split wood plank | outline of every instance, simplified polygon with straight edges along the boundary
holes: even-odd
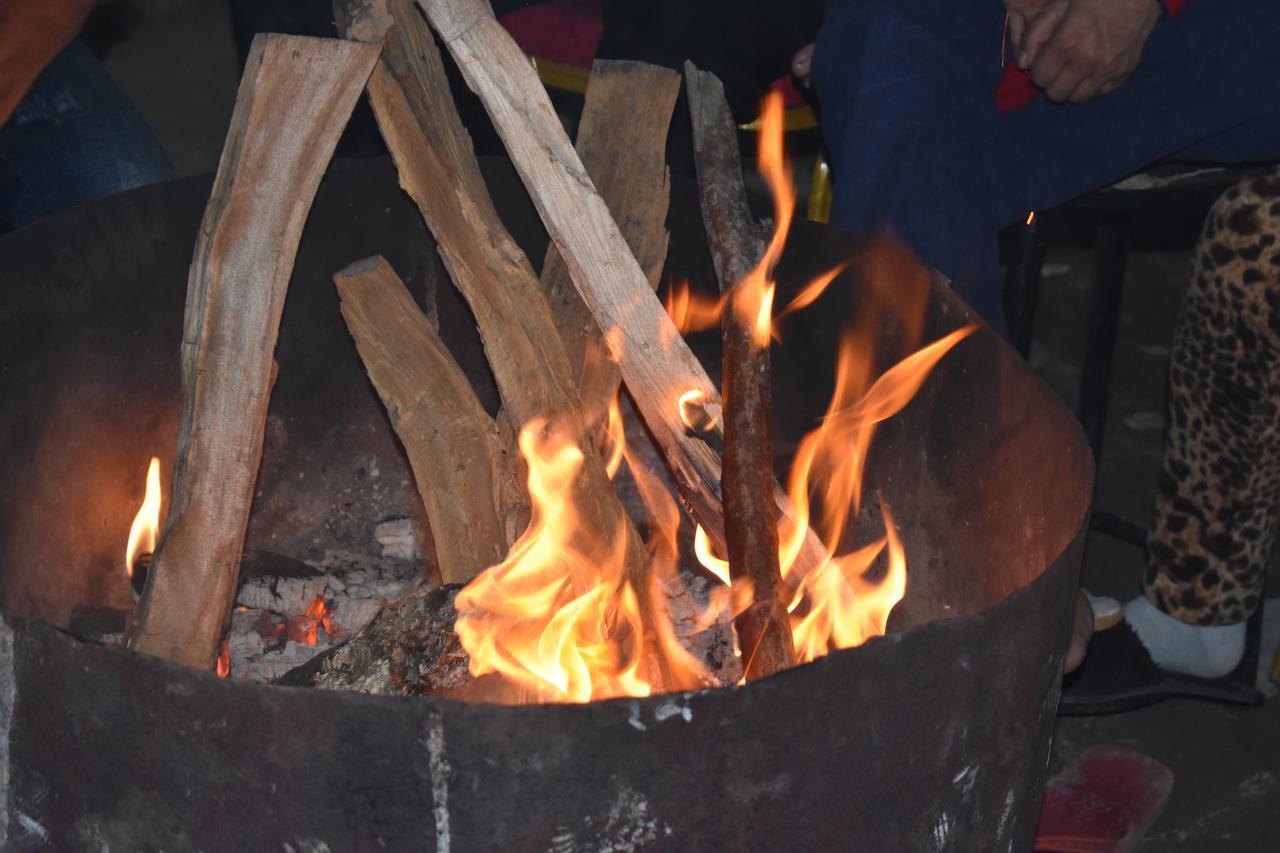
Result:
[[[711,72],[702,72],[686,61],[685,75],[691,118],[701,212],[713,261],[727,305],[722,318],[724,437],[722,485],[728,565],[733,580],[749,579],[754,588],[754,602],[734,618],[748,681],[780,672],[794,664],[794,649],[787,606],[790,597],[781,577],[778,552],[777,509],[773,496],[771,374],[769,349],[754,342],[752,325],[744,324],[735,305],[743,283],[764,256],[765,237],[749,208],[737,142],[737,131],[720,81]]]
[[[571,489],[586,537],[574,542],[583,554],[596,554],[604,543],[612,553],[612,534],[620,536],[627,574],[637,595],[645,625],[647,654],[667,690],[698,687],[680,667],[673,666],[657,636],[656,583],[649,573],[645,548],[617,498],[587,431],[576,382],[537,275],[500,220],[483,181],[471,144],[454,105],[440,56],[429,28],[410,0],[338,0],[340,23],[352,38],[383,37],[383,55],[370,78],[368,89],[378,123],[398,170],[401,184],[422,212],[455,283],[472,309],[506,412],[520,425],[544,421],[549,429],[563,430],[584,454]]]
[[[423,312],[418,308],[400,278],[382,257],[372,257],[354,263],[333,276],[341,299],[341,310],[363,362],[407,454],[429,521],[443,583],[465,583],[487,567],[500,563],[528,521],[528,506],[517,478],[515,461],[507,452],[494,421],[483,408],[470,383]]]
[[[668,248],[666,220],[669,203],[670,177],[665,155],[668,130],[680,86],[680,76],[669,68],[631,61],[596,60],[592,67],[575,145],[582,162],[653,289],[658,287]],[[541,275],[542,284],[581,391],[584,409],[596,435],[621,382],[621,375],[604,350],[601,330],[577,291],[554,243],[548,246]]]
[[[724,549],[723,514],[720,498],[721,459],[707,442],[687,429],[680,418],[680,399],[687,394],[698,396],[711,423],[720,423],[721,405],[718,391],[665,312],[572,147],[533,68],[483,0],[418,0],[471,87],[480,97],[568,269],[572,281],[602,329],[628,389],[660,449],[686,506],[719,547]],[[825,549],[811,530],[806,533],[795,567],[803,572],[819,565],[826,557]],[[780,489],[780,510],[791,515]]]
[[[255,37],[240,85],[227,139],[197,242],[189,279],[181,353],[182,411],[168,525],[153,560],[131,644],[132,648],[196,668],[213,669],[232,603],[263,440],[281,312],[303,225],[335,146],[378,56],[376,46],[333,40],[263,34]]]

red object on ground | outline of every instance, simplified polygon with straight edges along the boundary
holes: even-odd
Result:
[[[1139,753],[1120,746],[1104,745],[1089,749],[1049,783],[1045,793],[1033,848],[1038,853],[1124,853],[1135,846],[1165,805],[1173,784],[1173,775],[1165,766]]]

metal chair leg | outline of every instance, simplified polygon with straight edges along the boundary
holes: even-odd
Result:
[[[1024,358],[1029,358],[1036,314],[1045,248],[1038,231],[1039,224],[1032,217],[1026,224],[1017,230],[1012,253],[1006,268],[1003,297],[1007,327],[1011,343]]]
[[[1078,414],[1097,460],[1101,459],[1113,365],[1119,326],[1119,318],[1130,232],[1127,215],[1118,214],[1103,223],[1098,229],[1097,258],[1091,297],[1086,347],[1079,387]]]

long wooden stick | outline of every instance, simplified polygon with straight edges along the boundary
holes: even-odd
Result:
[[[592,535],[576,544],[585,555],[599,552],[599,532],[619,531],[627,571],[643,613],[649,658],[656,663],[666,689],[698,687],[674,667],[656,637],[655,588],[642,542],[621,506],[587,432],[575,379],[539,281],[528,261],[501,223],[482,179],[469,138],[458,117],[431,31],[409,0],[347,0],[338,4],[349,34],[368,37],[387,21],[367,13],[371,7],[390,15],[395,24],[386,30],[383,56],[371,76],[368,89],[378,123],[399,171],[401,184],[419,206],[456,284],[472,308],[505,408],[519,425],[545,419],[572,437],[584,456],[572,487],[574,504],[583,514],[581,528]]]
[[[722,409],[718,390],[666,314],[568,140],[544,90],[523,53],[494,17],[485,0],[417,0],[455,59],[470,87],[480,96],[569,271],[574,284],[606,337],[630,393],[656,440],[685,504],[719,547],[725,548],[720,488],[721,468],[719,456],[700,436],[691,433],[680,418],[680,400],[686,393],[700,397],[706,419],[719,424]],[[795,567],[806,572],[826,559],[825,549],[813,532],[808,530]],[[778,490],[780,510],[789,515],[789,508]]]
[[[701,211],[711,253],[723,293],[730,298],[722,322],[725,433],[722,484],[728,562],[732,579],[749,578],[755,589],[754,603],[734,618],[748,681],[775,673],[794,664],[794,649],[787,611],[787,598],[779,567],[777,520],[772,463],[770,351],[754,342],[752,328],[742,323],[735,306],[741,284],[763,256],[766,241],[749,208],[737,143],[737,132],[720,82],[711,72],[702,72],[686,61],[685,74],[692,126]]]
[[[380,396],[409,459],[431,527],[440,574],[444,583],[465,583],[481,571],[501,561],[528,521],[528,505],[516,476],[516,466],[500,439],[496,425],[475,396],[472,386],[390,265],[380,256],[356,262],[333,276],[342,301],[341,310],[367,371]]]
[[[652,288],[657,289],[667,253],[668,235],[666,227],[670,185],[665,153],[668,130],[680,84],[680,76],[670,69],[638,62],[597,60],[593,65],[574,146],[592,180],[614,218]],[[593,423],[605,415],[622,377],[603,349],[602,332],[573,283],[554,243],[548,246],[540,278],[572,367],[576,368],[585,413]]]
[[[324,39],[259,35],[251,48],[219,167],[196,246],[189,279],[182,347],[183,403],[168,526],[154,557],[131,646],[136,649],[194,667],[213,669],[232,601],[256,475],[260,459],[280,317],[301,232],[322,174],[377,57],[377,46]]]

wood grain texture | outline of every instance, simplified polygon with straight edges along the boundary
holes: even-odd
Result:
[[[531,65],[482,0],[432,0],[420,4],[452,54],[469,86],[480,96],[554,242],[574,284],[602,330],[618,330],[606,340],[642,416],[653,433],[686,504],[717,542],[723,542],[719,489],[720,464],[718,455],[700,438],[689,435],[679,417],[678,399],[689,390],[700,392],[715,420],[719,420],[719,393],[667,315],[569,141]]]
[[[787,606],[790,597],[781,577],[778,551],[777,510],[773,495],[771,369],[769,348],[755,345],[751,328],[741,323],[741,313],[734,308],[738,286],[760,261],[764,253],[765,239],[749,208],[737,142],[737,133],[720,80],[686,62],[685,73],[692,127],[701,212],[714,265],[729,306],[722,318],[724,437],[722,484],[727,555],[732,579],[750,579],[755,591],[754,602],[734,618],[747,680],[756,680],[794,665],[794,649]]]
[[[377,57],[377,46],[333,40],[259,34],[250,51],[212,193],[196,245],[189,278],[181,354],[183,403],[168,523],[152,564],[131,646],[136,649],[194,667],[212,669],[232,601],[263,438],[280,317],[300,235],[322,174]]]
[[[669,236],[666,228],[670,183],[665,154],[669,126],[680,85],[679,74],[664,67],[629,61],[597,60],[593,65],[574,145],[588,174],[614,218],[652,288],[657,289],[666,258]],[[601,330],[574,285],[554,243],[548,246],[540,278],[572,367],[576,369],[584,409],[597,435],[599,419],[604,417],[622,379],[616,367],[604,354]]]
[[[390,265],[381,256],[356,262],[334,276],[343,315],[363,362],[407,454],[430,524],[437,562],[444,583],[464,583],[489,566],[500,563],[528,520],[528,505],[517,477],[515,460],[509,456],[492,417],[485,412],[467,378]]]
[[[626,385],[660,449],[687,508],[720,548],[725,548],[720,491],[721,466],[718,454],[700,437],[690,434],[679,417],[679,398],[690,390],[701,395],[708,418],[719,424],[722,409],[718,390],[668,317],[563,130],[545,92],[524,54],[496,20],[484,0],[417,0],[459,66],[468,85],[479,95],[584,301],[602,329],[618,331],[605,337]],[[808,531],[796,565],[805,570],[820,564],[826,555],[816,535]],[[785,497],[778,488],[779,510],[790,516]]]
[[[588,435],[575,377],[539,281],[527,259],[501,223],[484,184],[468,136],[457,114],[432,33],[410,0],[352,0],[341,15],[348,33],[365,35],[385,24],[384,13],[395,23],[384,31],[383,55],[371,77],[368,88],[375,115],[400,174],[401,184],[420,208],[455,283],[473,311],[507,416],[520,425],[542,423],[542,430],[568,437],[584,454],[571,488],[575,505],[583,515],[581,529],[590,533],[572,544],[584,554],[604,556],[620,543],[629,576],[645,616],[649,657],[667,690],[698,686],[678,678],[652,633],[659,622],[654,608],[657,593],[642,541],[624,512]]]

